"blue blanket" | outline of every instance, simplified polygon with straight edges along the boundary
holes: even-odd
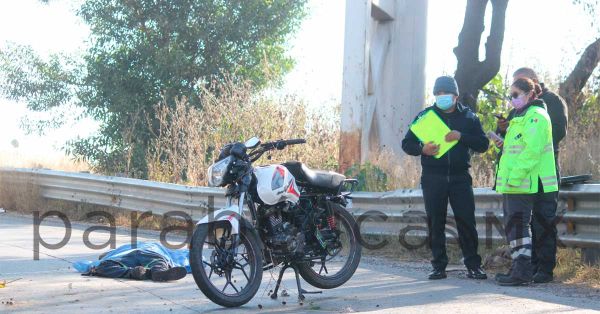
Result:
[[[136,250],[139,250],[154,254],[157,254],[165,258],[170,266],[175,267],[185,267],[188,273],[191,273],[191,269],[189,261],[189,249],[184,249],[174,250],[166,247],[159,243],[153,242],[138,242],[135,248],[130,244],[126,244],[108,252],[102,259],[95,261],[84,260],[75,262],[73,266],[76,270],[82,273],[88,273],[91,267],[95,267],[105,260],[113,260]]]

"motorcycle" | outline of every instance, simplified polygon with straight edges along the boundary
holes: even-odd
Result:
[[[318,293],[323,291],[310,292],[301,288],[300,277],[312,286],[322,289],[336,288],[347,282],[353,275],[361,260],[361,248],[359,241],[358,227],[353,217],[346,209],[358,181],[330,171],[316,171],[297,161],[256,167],[252,164],[266,153],[293,145],[307,143],[304,139],[281,140],[264,143],[254,137],[244,143],[231,143],[222,148],[219,158],[208,170],[209,185],[215,187],[226,187],[226,207],[209,214],[197,223],[190,244],[190,262],[194,279],[200,290],[213,302],[225,307],[237,307],[245,304],[253,298],[260,287],[264,271],[281,267],[275,288],[269,296],[276,300],[285,270],[290,268],[294,270],[299,300],[305,300],[305,294]]]

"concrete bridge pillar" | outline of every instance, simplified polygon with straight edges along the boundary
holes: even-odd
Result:
[[[428,0],[347,0],[346,8],[343,83],[341,117],[340,170],[344,171],[353,164],[369,161],[370,156],[384,149],[389,149],[399,155],[403,154],[401,147],[401,140],[414,116],[425,106],[424,100],[427,10]]]

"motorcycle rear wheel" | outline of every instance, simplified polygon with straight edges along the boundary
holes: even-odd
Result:
[[[348,244],[346,248],[342,247],[342,251],[337,257],[326,256],[321,262],[315,262],[313,266],[308,263],[303,263],[298,265],[299,273],[306,282],[315,287],[322,289],[332,289],[340,286],[347,282],[354,274],[360,262],[362,248],[358,240],[358,227],[356,222],[350,213],[339,204],[332,204],[334,215],[338,229],[342,229],[343,233],[340,237],[346,237]],[[331,263],[334,259],[341,259],[345,257],[345,262],[336,273],[330,275],[327,269],[327,263]],[[344,254],[344,257],[339,255]]]

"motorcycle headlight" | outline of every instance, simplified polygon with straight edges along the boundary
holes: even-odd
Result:
[[[224,182],[224,178],[227,174],[229,166],[233,159],[231,155],[225,158],[212,165],[208,169],[208,185],[212,187],[222,186]]]

